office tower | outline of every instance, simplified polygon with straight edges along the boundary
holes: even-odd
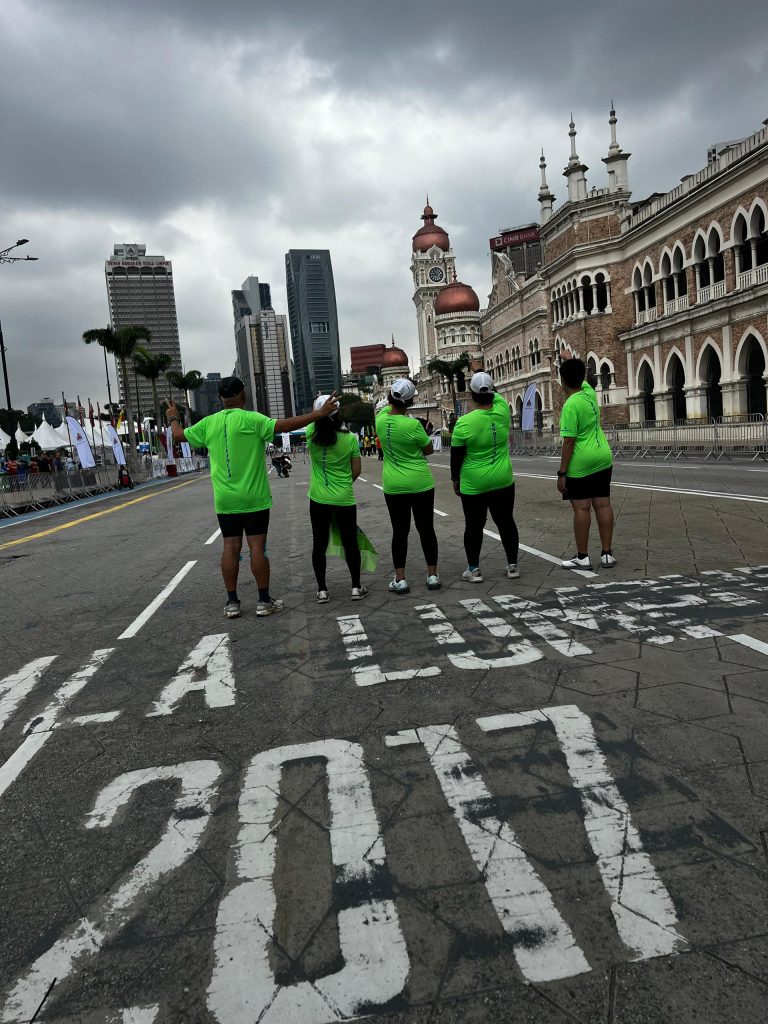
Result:
[[[159,255],[146,256],[146,245],[133,243],[114,244],[113,256],[105,261],[105,270],[111,326],[115,329],[126,326],[140,325],[147,328],[151,336],[148,346],[153,353],[167,353],[171,358],[170,370],[181,372],[182,366],[174,292],[172,262]],[[151,414],[153,410],[151,385],[149,381],[132,373],[129,366],[129,382],[135,415],[137,411],[137,395],[142,415]],[[169,395],[168,386],[164,378],[157,381],[161,399]],[[122,379],[118,362],[117,372],[121,401],[125,395],[125,383]],[[174,391],[175,398],[182,397]]]
[[[350,347],[351,367],[351,373],[357,375],[364,375],[373,372],[379,372],[386,349],[384,343]]]
[[[236,356],[236,372],[245,383],[249,407],[275,418],[291,416],[293,407],[291,388],[290,355],[288,351],[284,316],[276,314],[271,303],[271,290],[269,284],[259,282],[258,278],[250,276],[243,282],[241,289],[232,291]]]
[[[342,379],[336,300],[330,254],[329,250],[290,250],[286,255],[286,277],[289,317],[295,370],[296,410],[299,414],[310,410],[314,399],[320,394],[341,391]]]
[[[214,372],[207,374],[200,387],[190,392],[190,401],[191,407],[198,417],[208,416],[218,411],[223,407],[221,398],[218,393],[218,388],[222,378],[220,373]]]

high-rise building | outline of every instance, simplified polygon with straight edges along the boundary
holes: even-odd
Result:
[[[513,228],[500,229],[499,234],[488,241],[492,253],[503,253],[511,263],[513,272],[529,277],[536,273],[542,262],[542,251],[538,224],[532,223]]]
[[[27,413],[37,421],[44,415],[48,423],[57,428],[63,420],[57,406],[50,397],[43,397],[40,401],[30,404],[27,408]]]
[[[366,374],[372,371],[374,372],[381,367],[384,354],[386,351],[386,346],[382,343],[376,344],[357,346],[350,347],[351,367],[351,374]]]
[[[192,410],[200,417],[210,415],[220,410],[223,406],[218,390],[221,379],[221,374],[216,372],[207,374],[201,386],[190,393],[190,399]]]
[[[270,284],[260,283],[257,277],[249,276],[243,283],[241,289],[232,291],[236,356],[236,372],[245,384],[250,407],[274,418],[291,417],[293,409],[290,354],[288,348],[286,321],[285,315],[277,315],[272,307]]]
[[[114,254],[104,262],[111,324],[115,330],[126,326],[140,325],[147,328],[151,336],[148,346],[153,353],[167,353],[171,358],[170,370],[182,372],[182,367],[171,261],[160,255],[146,255],[146,245],[134,243],[114,244]],[[135,414],[137,394],[141,411],[145,414],[152,410],[152,389],[149,381],[133,375],[129,369],[129,383]],[[125,386],[118,363],[117,373],[121,400],[125,399]],[[165,381],[158,383],[162,395],[165,388]]]
[[[342,391],[342,376],[337,311],[330,252],[326,250],[290,250],[286,255],[286,278],[290,326],[295,369],[296,404],[298,413],[309,411],[314,400],[319,394]]]

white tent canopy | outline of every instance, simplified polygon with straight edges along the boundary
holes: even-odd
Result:
[[[11,441],[11,437],[0,427],[0,449],[4,449]]]
[[[14,436],[18,444],[20,445],[28,442],[30,438],[24,431],[22,431],[19,424],[17,424],[17,429]]]
[[[54,450],[60,448],[62,444],[61,438],[54,428],[48,422],[43,414],[42,422],[32,434],[32,440],[44,451]]]

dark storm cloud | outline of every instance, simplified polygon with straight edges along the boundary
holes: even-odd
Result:
[[[415,330],[408,266],[410,243],[427,187],[452,238],[460,273],[483,297],[488,290],[487,238],[500,227],[535,217],[539,148],[547,149],[550,185],[562,202],[570,111],[578,122],[578,152],[590,166],[589,183],[602,184],[609,100],[618,102],[620,143],[633,153],[630,172],[635,195],[673,187],[681,175],[704,165],[707,143],[750,133],[768,113],[764,95],[768,17],[764,4],[723,2],[563,3],[302,2],[255,3],[250,0],[140,0],[121,6],[88,0],[53,2],[6,0],[0,9],[2,156],[0,163],[0,240],[31,237],[40,263],[1,270],[0,313],[9,345],[16,402],[40,397],[36,392],[99,388],[98,361],[76,341],[83,329],[107,320],[102,261],[115,241],[138,240],[173,259],[183,351],[188,366],[229,371],[234,357],[228,292],[250,272],[272,281],[275,300],[284,310],[282,260],[286,248],[316,245],[332,249],[343,336],[343,362],[349,345],[395,335],[413,353]]]

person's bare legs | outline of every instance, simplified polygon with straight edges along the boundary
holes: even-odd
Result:
[[[228,592],[236,592],[239,570],[239,558],[242,546],[242,536],[240,537],[226,537],[223,541],[223,549],[221,557],[221,571],[225,587]]]
[[[614,525],[614,515],[610,502],[610,498],[592,498],[592,506],[595,511],[595,516],[597,523],[603,552],[612,552],[612,541]]]
[[[577,553],[583,554],[588,553],[589,536],[591,521],[591,510],[592,502],[588,499],[571,499],[571,503],[573,510],[573,521],[574,531]]]
[[[268,591],[270,582],[270,563],[265,551],[267,536],[264,534],[245,537],[250,551],[250,566],[259,590]]]

